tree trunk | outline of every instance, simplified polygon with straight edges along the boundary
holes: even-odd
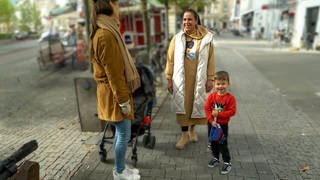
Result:
[[[146,45],[146,48],[148,56],[150,57],[150,44],[151,46],[150,39],[150,22],[148,14],[147,4],[147,0],[141,0],[142,2],[143,19],[144,20],[145,28]],[[150,58],[148,63],[151,64],[151,61]]]

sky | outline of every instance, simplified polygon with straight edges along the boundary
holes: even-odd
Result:
[[[17,0],[11,0],[9,1],[13,4],[17,4],[16,3]]]
[[[61,6],[65,5],[68,1],[64,0],[56,0],[56,3],[60,5]]]

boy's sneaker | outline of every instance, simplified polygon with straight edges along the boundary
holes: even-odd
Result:
[[[210,149],[211,149],[211,144],[210,140],[207,144],[207,148]]]
[[[218,159],[213,157],[209,162],[208,165],[208,167],[212,168],[218,165],[219,164],[219,160]]]
[[[115,171],[113,171],[113,174],[114,180],[140,180],[140,175],[138,174],[136,174],[126,168],[126,169],[123,170],[122,173],[118,173]]]
[[[224,163],[223,168],[222,166],[221,174],[224,174],[222,175],[228,174],[231,170],[231,163]]]
[[[207,147],[207,152],[211,152],[211,142],[208,142]]]

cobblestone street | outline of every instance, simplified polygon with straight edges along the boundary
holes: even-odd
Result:
[[[38,143],[38,148],[26,158],[40,163],[40,179],[68,179],[81,165],[82,161],[94,147],[83,143],[88,139],[98,133],[81,132],[79,121],[75,94],[73,82],[73,78],[85,72],[76,72],[70,73],[70,67],[67,67],[59,72],[40,80],[40,78],[32,79],[28,76],[21,76],[17,75],[21,81],[10,81],[2,74],[0,101],[6,103],[1,103],[0,128],[0,159],[4,159],[10,155],[18,148],[29,141],[35,139]],[[26,65],[29,69],[34,62],[33,61]],[[40,70],[35,69],[36,73]]]
[[[231,78],[231,91],[237,99],[238,108],[236,116],[231,120],[229,141],[232,160],[232,171],[226,176],[220,174],[220,168],[211,169],[206,166],[211,155],[207,152],[207,131],[206,126],[197,126],[196,130],[199,136],[200,142],[189,144],[186,150],[178,151],[173,147],[180,135],[179,128],[175,121],[175,116],[171,109],[170,95],[168,97],[165,83],[158,87],[157,94],[157,105],[153,110],[152,132],[156,137],[156,145],[154,149],[147,149],[138,144],[138,159],[137,166],[140,170],[142,179],[166,180],[187,179],[260,179],[264,180],[275,179],[303,179],[318,180],[320,176],[320,150],[319,138],[320,130],[318,122],[292,106],[272,83],[237,49],[230,46],[237,41],[224,40],[218,41],[216,52],[216,58],[217,70],[226,70],[230,72]],[[33,139],[38,140],[39,148],[26,158],[40,163],[40,178],[56,180],[66,179],[77,180],[89,180],[112,179],[113,157],[111,146],[108,146],[108,163],[101,163],[98,151],[98,144],[102,134],[95,132],[82,132],[80,127],[73,81],[75,77],[87,76],[88,72],[73,70],[68,66],[50,75],[42,76],[28,75],[26,71],[36,71],[34,60],[20,65],[27,68],[16,71],[17,76],[7,76],[3,66],[0,67],[1,77],[1,102],[0,125],[0,159],[6,158],[25,143]],[[276,53],[281,52],[261,45],[259,53],[266,51]],[[242,40],[237,42],[241,48],[248,41]],[[131,153],[129,147],[126,160],[130,163]],[[253,45],[246,45],[246,47],[254,46],[254,42],[250,41]]]

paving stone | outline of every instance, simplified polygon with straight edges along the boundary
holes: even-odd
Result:
[[[175,113],[171,110],[170,99],[167,93],[165,82],[157,93],[157,104],[153,111],[152,133],[157,139],[155,149],[147,149],[142,146],[141,141],[138,145],[138,157],[137,168],[141,170],[142,179],[170,180],[177,179],[246,179],[259,179],[263,180],[284,179],[320,179],[320,145],[319,136],[320,130],[316,128],[315,123],[302,112],[297,111],[285,101],[280,93],[239,51],[217,46],[216,55],[217,69],[224,69],[231,72],[231,90],[237,99],[238,107],[236,116],[231,119],[230,126],[229,146],[232,159],[232,171],[227,175],[220,175],[221,167],[213,168],[208,168],[207,163],[211,156],[207,151],[207,131],[206,126],[196,126],[200,142],[189,144],[185,150],[175,150],[175,144],[180,136],[180,128],[175,121]],[[66,70],[55,76],[49,76],[45,81],[33,82],[28,86],[38,87],[35,92],[30,92],[29,96],[22,96],[16,104],[6,99],[17,100],[15,96],[25,94],[20,90],[14,90],[17,86],[22,87],[19,83],[8,84],[7,97],[0,96],[0,101],[4,100],[10,102],[5,106],[0,106],[5,113],[0,115],[1,122],[0,131],[0,160],[9,155],[20,146],[29,140],[36,139],[39,144],[38,149],[27,157],[40,163],[40,179],[87,179],[112,179],[113,158],[112,145],[106,146],[107,153],[107,163],[100,162],[99,149],[98,145],[100,133],[81,132],[75,102],[74,87],[67,86],[78,73],[72,74]],[[127,163],[131,163],[131,148],[127,148]],[[312,167],[302,174],[299,169],[307,165]],[[50,82],[56,82],[54,86],[48,86]],[[15,124],[10,124],[11,119],[15,119]],[[301,122],[305,123],[301,129]]]

